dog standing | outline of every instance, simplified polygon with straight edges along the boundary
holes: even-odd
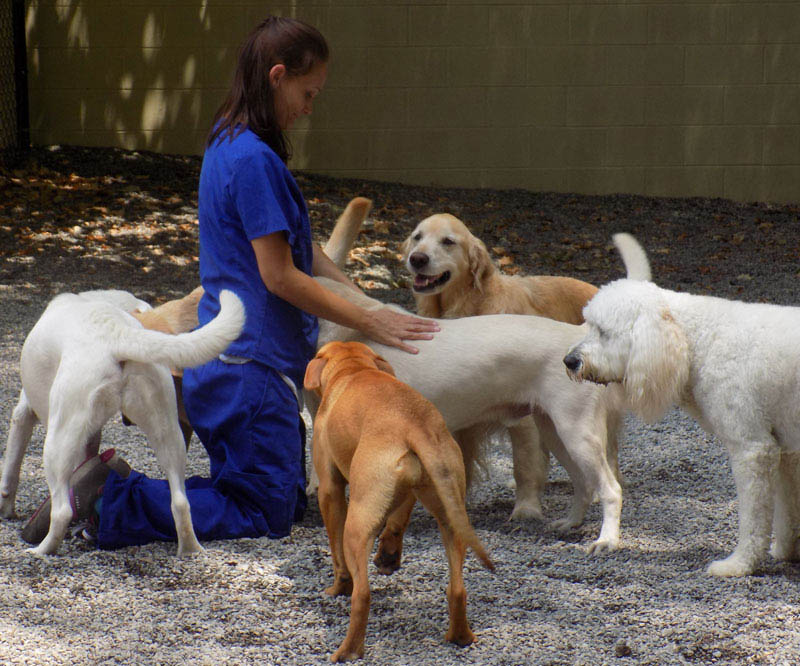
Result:
[[[435,407],[418,393],[396,379],[390,365],[361,342],[333,342],[322,347],[306,369],[304,388],[321,394],[321,402],[315,418],[313,438],[313,463],[319,479],[318,501],[329,538],[334,570],[334,584],[325,591],[328,595],[352,594],[350,623],[346,637],[331,659],[335,662],[362,657],[369,606],[368,559],[374,540],[392,509],[405,503],[409,496],[418,498],[437,520],[447,554],[450,576],[447,592],[451,623],[445,640],[466,646],[475,640],[466,618],[466,598],[462,570],[466,547],[470,547],[490,571],[495,568],[469,522],[465,508],[465,473],[461,452]],[[350,483],[349,506],[345,499],[345,486]]]
[[[49,534],[31,551],[37,554],[55,553],[73,516],[69,495],[69,477],[81,461],[98,454],[101,428],[114,414],[123,412],[144,431],[170,484],[172,514],[176,525],[179,555],[201,550],[193,529],[184,483],[186,451],[178,421],[175,393],[169,367],[197,366],[218,356],[239,334],[246,316],[240,300],[231,291],[221,294],[222,309],[216,318],[200,329],[178,336],[145,329],[129,312],[148,310],[150,306],[127,292],[110,290],[56,295],[30,332],[23,345],[20,362],[22,391],[12,415],[0,487],[0,516],[13,518],[22,460],[37,419],[47,427],[43,451],[43,464],[51,499]]]
[[[585,310],[588,332],[563,358],[570,376],[578,380],[622,384],[630,407],[647,421],[657,421],[671,405],[681,406],[707,430],[721,439],[730,456],[739,505],[739,539],[731,556],[709,564],[708,573],[717,576],[741,576],[750,574],[767,553],[773,535],[772,555],[781,561],[800,558],[797,536],[800,525],[800,320],[800,308],[735,301],[666,290],[629,273],[629,278],[604,285]]]
[[[593,285],[570,277],[552,276],[505,276],[496,266],[483,242],[471,233],[462,221],[450,214],[435,214],[421,221],[404,242],[402,248],[406,267],[414,277],[413,292],[418,315],[441,318],[452,318],[491,314],[518,314],[537,315],[576,325],[583,323],[582,309],[598,289]],[[533,419],[525,418],[507,428],[511,444],[516,495],[511,519],[544,519],[541,498],[546,485],[549,463],[549,453],[543,446]],[[460,442],[480,436],[469,432],[456,434]],[[625,262],[628,246],[621,246],[620,251]]]

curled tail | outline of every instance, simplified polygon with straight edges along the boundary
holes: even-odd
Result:
[[[372,201],[363,197],[355,197],[349,203],[338,219],[324,248],[324,252],[340,269],[344,267],[349,252],[353,245],[362,225],[372,206]]]
[[[103,312],[97,313],[92,322],[104,331],[115,357],[120,361],[133,361],[157,363],[176,368],[193,367],[207,362],[218,356],[239,336],[245,320],[245,311],[241,300],[231,291],[223,290],[219,297],[221,309],[216,317],[203,326],[187,333],[172,335],[131,325],[122,321],[118,313]]]
[[[475,554],[488,570],[494,571],[495,567],[485,548],[472,527],[466,512],[464,501],[464,474],[463,459],[458,445],[445,429],[445,439],[440,441],[440,446],[434,447],[427,441],[419,443],[416,436],[409,437],[409,443],[413,452],[419,459],[425,471],[432,481],[437,495],[444,508],[447,519],[454,532]],[[435,441],[435,435],[426,433],[419,435],[431,441]],[[454,471],[460,469],[460,480]]]
[[[643,281],[651,281],[651,271],[649,261],[645,251],[639,243],[631,234],[625,233],[618,233],[613,235],[612,239],[620,254],[626,269],[628,279]]]

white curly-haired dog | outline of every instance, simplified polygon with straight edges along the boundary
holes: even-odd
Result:
[[[800,522],[800,331],[800,308],[743,302],[669,291],[629,274],[629,279],[618,280],[602,287],[583,312],[590,331],[563,359],[570,377],[603,384],[621,383],[631,409],[650,422],[659,419],[671,405],[681,406],[707,430],[719,437],[729,451],[739,504],[739,541],[732,555],[709,564],[708,573],[717,576],[741,576],[750,574],[767,553],[773,534],[772,555],[781,560],[798,559],[797,529]]]

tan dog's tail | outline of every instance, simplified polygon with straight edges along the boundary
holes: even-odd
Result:
[[[612,239],[620,254],[626,269],[628,279],[643,281],[651,281],[651,270],[648,258],[646,252],[636,239],[631,234],[625,233],[618,233],[613,235]]]
[[[363,197],[357,197],[352,199],[339,217],[324,248],[324,252],[340,269],[344,268],[348,254],[353,245],[363,223],[372,207],[372,201]]]
[[[442,445],[434,449],[429,442],[427,433],[419,435],[426,440],[422,442],[409,433],[409,444],[411,449],[419,459],[424,469],[432,481],[437,495],[445,510],[446,516],[454,532],[475,554],[487,569],[494,571],[495,567],[485,548],[472,527],[466,512],[464,501],[463,460],[458,445],[449,433],[445,433],[448,441],[441,442]],[[462,469],[461,483],[459,483],[453,470]]]
[[[223,290],[219,297],[221,309],[215,318],[203,326],[191,332],[173,335],[120,323],[118,308],[95,312],[87,323],[103,331],[103,336],[108,342],[115,358],[119,361],[135,361],[147,363],[158,363],[173,367],[193,367],[207,362],[218,356],[239,336],[245,320],[245,311],[241,300],[231,291]]]

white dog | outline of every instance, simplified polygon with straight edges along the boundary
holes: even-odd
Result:
[[[618,429],[621,421],[622,395],[618,388],[571,383],[564,373],[561,360],[567,349],[585,335],[585,328],[537,316],[517,315],[487,315],[439,321],[440,329],[431,340],[414,341],[420,352],[416,355],[375,343],[353,330],[320,319],[319,346],[334,340],[358,340],[370,346],[394,368],[397,378],[416,389],[439,409],[463,450],[466,468],[470,468],[487,432],[532,414],[543,442],[569,472],[575,491],[569,516],[553,524],[561,530],[580,525],[591,502],[598,498],[603,504],[603,521],[599,538],[589,546],[590,553],[618,548],[621,493],[616,467]],[[329,289],[369,310],[387,306],[332,279],[318,278]],[[393,530],[401,535],[408,517],[402,513],[388,522],[381,539],[383,563],[387,563],[385,544]],[[314,397],[307,393],[310,412],[314,413]],[[514,462],[524,458],[524,451],[514,455]]]
[[[20,359],[22,390],[11,420],[0,487],[0,516],[14,517],[21,462],[37,419],[47,426],[43,452],[43,464],[51,499],[49,534],[31,551],[38,554],[55,553],[73,516],[68,485],[71,472],[85,459],[98,453],[101,427],[120,410],[144,431],[168,480],[171,493],[171,507],[177,530],[179,555],[201,550],[193,529],[184,483],[186,451],[178,419],[175,393],[169,367],[193,367],[216,357],[238,336],[244,322],[244,307],[231,291],[220,294],[221,312],[211,323],[190,333],[171,335],[144,329],[130,311],[151,309],[149,305],[127,292],[111,290],[58,295],[51,301],[25,340]]]
[[[574,346],[563,360],[573,378],[623,387],[631,408],[648,421],[658,420],[671,405],[680,405],[708,431],[718,436],[729,451],[739,502],[739,541],[731,556],[709,564],[708,573],[718,576],[740,576],[750,574],[766,554],[773,534],[772,555],[779,559],[798,559],[797,529],[800,524],[800,466],[800,308],[748,303],[670,291],[636,279],[617,280],[601,288],[584,311],[589,330],[584,339]]]

